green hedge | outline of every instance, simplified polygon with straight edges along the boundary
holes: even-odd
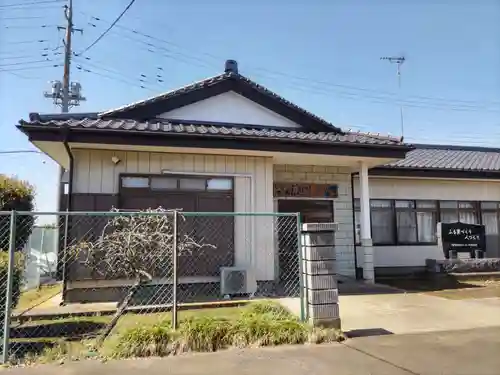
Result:
[[[2,328],[4,321],[4,316],[6,300],[6,293],[8,277],[8,252],[2,251],[0,253],[0,323]],[[13,269],[13,286],[12,291],[13,291],[11,308],[13,309],[16,307],[19,300],[24,268],[24,261],[22,253],[15,253],[15,261]]]
[[[0,211],[10,211],[14,210],[21,211],[33,211],[34,207],[34,200],[35,194],[33,186],[26,182],[18,179],[14,177],[10,177],[0,174]],[[18,216],[16,219],[16,250],[20,250],[26,243],[32,231],[34,220],[33,216]],[[10,226],[10,215],[0,215],[0,249],[5,251],[9,249]]]

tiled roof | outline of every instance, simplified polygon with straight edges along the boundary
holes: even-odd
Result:
[[[384,168],[399,169],[416,169],[462,171],[489,172],[493,172],[500,171],[500,149],[480,147],[452,146],[438,145],[418,145],[413,145],[415,149],[407,153],[406,158],[388,164],[383,166]]]
[[[288,129],[244,127],[238,126],[226,126],[210,124],[188,124],[174,123],[165,121],[145,122],[123,119],[106,119],[93,117],[70,119],[59,116],[47,116],[31,114],[30,121],[20,121],[20,127],[38,126],[49,127],[68,127],[74,129],[87,129],[115,131],[152,132],[166,134],[182,134],[203,135],[217,137],[233,137],[256,138],[280,140],[295,140],[301,142],[324,143],[345,143],[386,146],[401,146],[407,148],[406,144],[402,143],[400,138],[360,132],[327,133],[323,132],[301,132]]]
[[[117,108],[106,111],[99,114],[101,116],[114,116],[119,114],[136,108],[145,106],[169,99],[221,83],[225,81],[234,81],[247,86],[268,97],[273,99],[290,108],[310,118],[335,131],[341,132],[340,128],[336,127],[331,123],[318,116],[287,100],[281,96],[250,79],[238,73],[232,72],[227,72],[205,79],[151,98],[143,100]]]

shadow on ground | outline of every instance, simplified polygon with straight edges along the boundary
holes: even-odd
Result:
[[[369,329],[359,329],[351,330],[343,333],[349,338],[368,337],[373,336],[380,336],[391,335],[395,333],[382,328],[371,328]]]
[[[363,295],[386,294],[400,294],[405,292],[403,291],[387,285],[377,284],[370,284],[357,281],[343,280],[345,281],[340,280],[338,284],[339,295]]]
[[[96,336],[98,332],[104,328],[106,324],[93,321],[79,320],[80,321],[40,323],[36,325],[36,322],[11,328],[11,338],[16,339],[43,338],[61,338],[78,339]]]
[[[481,288],[482,286],[460,280],[451,276],[445,276],[432,278],[423,276],[419,277],[410,277],[388,278],[378,279],[377,282],[391,287],[401,289],[407,292],[427,292],[458,289],[472,289]]]

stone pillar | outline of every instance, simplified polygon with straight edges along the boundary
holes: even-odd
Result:
[[[340,321],[338,301],[338,293],[336,269],[335,238],[335,233],[338,228],[338,224],[334,223],[308,223],[303,225],[302,232],[302,252],[304,276],[304,296],[306,313],[310,323],[314,325],[328,326],[340,329]]]
[[[360,188],[361,228],[360,238],[363,251],[363,277],[365,281],[372,283],[375,281],[373,246],[371,236],[371,227],[370,204],[369,189],[368,168],[365,163],[361,163],[359,175]]]

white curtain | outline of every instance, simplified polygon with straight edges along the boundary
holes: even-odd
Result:
[[[417,224],[416,215],[414,211],[406,210],[402,210],[397,212],[397,228],[398,242],[405,243],[413,243],[417,241],[417,230],[416,226]]]
[[[459,214],[459,221],[463,223],[472,224],[478,224],[478,220],[477,215],[475,211],[460,211]]]
[[[371,213],[372,227],[372,239],[374,244],[394,243],[394,239],[392,213],[392,209],[372,209]]]
[[[431,243],[437,240],[436,236],[437,224],[437,212],[417,212],[418,234],[418,242],[427,242]]]

